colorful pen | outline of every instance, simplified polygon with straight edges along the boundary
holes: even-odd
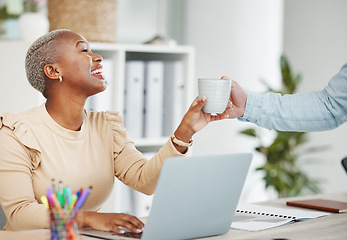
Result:
[[[60,216],[63,218],[64,216],[65,215],[63,210],[56,195],[53,193],[52,192],[51,197],[52,199],[55,207],[57,210]]]
[[[71,203],[70,204],[68,208],[70,210],[72,210],[78,198],[77,195],[74,194],[72,197]]]
[[[51,183],[52,181],[52,190],[55,195],[57,192],[55,179],[52,179]]]
[[[64,194],[64,190],[62,181],[59,181],[58,190],[56,194],[57,197],[61,206],[64,207],[64,201],[65,203]]]
[[[43,195],[44,196],[40,196],[42,197],[40,198],[42,203],[45,205],[47,209],[49,209],[49,205],[47,197]]]
[[[82,206],[87,198],[92,188],[93,187],[90,187],[88,188],[81,193],[77,200],[74,210],[79,210]]]

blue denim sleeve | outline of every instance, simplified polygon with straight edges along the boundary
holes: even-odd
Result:
[[[247,102],[244,116],[238,119],[242,121],[251,122],[268,129],[276,129],[282,131],[299,131],[306,132],[330,130],[336,128],[347,121],[347,62],[336,75],[330,80],[328,84],[323,90],[297,94],[282,95],[274,93],[256,93],[248,92]]]

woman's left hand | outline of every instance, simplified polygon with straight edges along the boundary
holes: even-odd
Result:
[[[203,99],[199,100],[199,97],[196,97],[196,98],[191,105],[184,117],[182,121],[182,122],[192,129],[193,134],[197,132],[203,128],[210,122],[227,118],[228,116],[225,112],[221,114],[216,115],[212,115],[209,113],[204,113],[203,108],[208,100],[204,97]]]
[[[184,116],[179,126],[174,133],[175,137],[184,142],[189,142],[193,135],[194,134],[206,126],[209,122],[228,118],[226,111],[223,113],[215,116],[208,113],[203,112],[203,107],[207,101],[206,97],[200,100],[197,96],[193,102]]]

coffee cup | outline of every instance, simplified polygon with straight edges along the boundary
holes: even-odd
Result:
[[[224,112],[227,106],[229,99],[231,88],[231,79],[206,78],[198,78],[198,94],[200,101],[204,96],[207,98],[207,102],[203,108],[204,113],[209,113],[213,115],[220,114]]]

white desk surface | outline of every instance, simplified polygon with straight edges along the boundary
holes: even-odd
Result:
[[[347,213],[332,213],[331,215],[305,221],[301,222],[297,222],[261,231],[254,232],[232,229],[226,234],[213,237],[203,238],[201,239],[222,240],[233,240],[237,239],[237,240],[278,239],[302,240],[313,239],[317,240],[334,239],[347,239]],[[32,240],[49,240],[49,230],[31,230],[33,231],[18,232],[0,231],[0,240],[17,240],[21,239]],[[322,198],[343,201],[347,202],[347,193],[340,193],[336,194],[317,195],[304,197],[297,197],[294,199]],[[292,200],[295,198],[290,198],[286,199],[281,199],[258,203],[263,205],[279,207],[288,207],[285,203],[288,199]],[[87,240],[96,239],[91,237],[81,236],[81,240]],[[118,238],[121,239],[131,239],[129,238]]]

